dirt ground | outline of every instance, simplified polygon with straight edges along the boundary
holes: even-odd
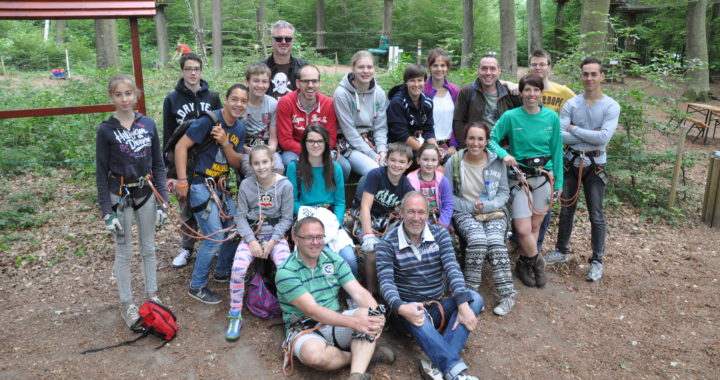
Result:
[[[695,209],[680,227],[641,222],[636,209],[610,209],[605,276],[598,284],[584,281],[590,249],[587,213],[579,209],[573,240],[571,262],[550,268],[550,282],[545,289],[526,288],[517,280],[517,305],[507,317],[497,317],[490,311],[497,301],[487,267],[481,292],[489,308],[480,315],[480,329],[471,336],[462,355],[473,374],[483,379],[717,379],[720,375],[720,291],[720,232],[700,223]],[[18,200],[17,195],[29,191],[48,198],[39,207],[49,216],[43,226],[0,234],[0,293],[2,297],[0,360],[0,379],[45,379],[166,378],[197,379],[283,379],[281,353],[282,328],[268,328],[279,320],[263,321],[245,311],[246,323],[239,342],[229,344],[224,338],[228,300],[227,284],[209,282],[212,288],[225,294],[223,304],[212,306],[199,303],[185,294],[192,268],[174,269],[170,264],[178,244],[177,234],[167,225],[157,234],[159,295],[177,313],[180,332],[173,342],[157,351],[160,340],[152,336],[133,345],[82,356],[79,352],[133,338],[119,316],[116,285],[112,274],[113,252],[110,234],[104,233],[91,186],[64,182],[71,174],[59,169],[48,177],[19,176],[0,182],[0,208]],[[375,379],[418,379],[417,362],[423,355],[414,343],[388,332],[382,338],[397,347],[400,355],[394,366],[376,365],[369,369]],[[348,369],[321,375],[298,364],[293,379],[345,379]],[[707,159],[687,173],[695,187],[693,197],[702,197]],[[132,263],[134,294],[139,301],[143,292],[138,255]],[[671,147],[675,138],[658,134],[651,139],[658,149]],[[688,149],[708,152],[719,148],[720,138],[706,146],[687,143]],[[553,248],[555,225],[546,241],[545,250]]]

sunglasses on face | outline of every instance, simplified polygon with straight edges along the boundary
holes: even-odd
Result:
[[[283,40],[287,43],[291,43],[293,39],[293,37],[288,37],[276,36],[271,37],[277,42],[279,43],[283,42]]]

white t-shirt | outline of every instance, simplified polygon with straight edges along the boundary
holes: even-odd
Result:
[[[453,125],[454,104],[451,96],[448,90],[443,98],[436,95],[433,99],[433,111],[434,129],[436,140],[446,140],[450,138],[453,131],[452,125]]]

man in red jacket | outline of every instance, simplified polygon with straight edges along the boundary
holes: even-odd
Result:
[[[300,70],[296,82],[297,90],[290,92],[279,99],[276,112],[277,124],[277,129],[279,144],[283,151],[282,156],[283,163],[286,167],[292,161],[298,159],[301,152],[300,140],[303,133],[309,124],[319,124],[326,128],[330,137],[330,148],[335,149],[337,137],[337,123],[332,98],[319,93],[321,82],[319,69],[313,65],[305,65]],[[349,173],[343,173],[346,180]],[[341,155],[339,160],[346,160]]]

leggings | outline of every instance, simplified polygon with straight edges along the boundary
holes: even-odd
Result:
[[[506,219],[502,218],[482,222],[478,221],[470,214],[456,212],[454,216],[458,230],[467,243],[465,266],[465,274],[466,284],[469,289],[477,291],[481,283],[481,278],[484,261],[488,256],[497,293],[502,299],[516,294],[512,277],[509,257],[505,243]]]
[[[239,244],[237,251],[235,252],[233,264],[231,272],[230,293],[231,297],[230,306],[230,311],[235,312],[241,312],[242,308],[245,288],[245,279],[248,268],[255,258],[251,253],[248,244],[244,241]],[[269,256],[278,268],[290,254],[289,246],[286,240],[282,239],[274,246]]]
[[[138,244],[140,251],[145,288],[145,294],[157,293],[157,280],[156,273],[157,263],[154,238],[155,234],[156,210],[155,198],[151,195],[144,205],[137,210],[130,207],[117,210],[117,216],[125,235],[124,243],[120,244],[116,238],[114,270],[119,291],[120,299],[122,303],[133,301],[130,270],[130,263],[132,255],[132,221],[134,216],[137,224],[138,238]],[[111,193],[111,201],[116,204],[121,197]]]

